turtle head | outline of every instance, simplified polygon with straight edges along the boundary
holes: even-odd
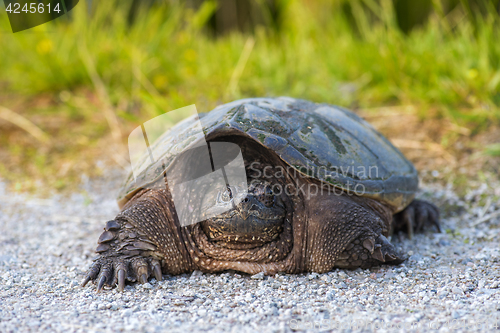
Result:
[[[280,196],[274,194],[271,185],[263,181],[254,180],[248,187],[246,191],[239,187],[229,187],[221,189],[216,196],[215,203],[215,207],[224,211],[223,213],[202,222],[202,227],[205,233],[210,240],[215,242],[252,244],[257,246],[271,241],[276,239],[283,230],[283,225],[286,214],[286,210]]]

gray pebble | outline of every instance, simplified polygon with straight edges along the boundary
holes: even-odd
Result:
[[[251,279],[260,280],[264,279],[264,272],[259,272],[261,273],[258,273],[254,275],[251,276]]]

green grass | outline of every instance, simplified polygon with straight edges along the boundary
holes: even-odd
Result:
[[[413,104],[419,106],[423,116],[444,117],[456,122],[471,121],[479,125],[487,121],[498,121],[500,101],[500,49],[498,23],[498,16],[492,13],[474,22],[460,6],[445,18],[433,12],[428,23],[406,35],[396,27],[393,9],[389,1],[382,1],[380,6],[373,1],[352,1],[353,23],[341,6],[344,1],[318,1],[306,6],[305,1],[291,0],[283,3],[283,27],[277,32],[256,27],[254,46],[235,87],[227,87],[249,36],[236,33],[215,40],[203,33],[203,25],[216,6],[209,1],[197,12],[183,9],[180,5],[159,4],[153,10],[141,12],[134,26],[128,27],[125,20],[129,1],[100,2],[92,19],[88,17],[84,1],[74,8],[73,20],[60,20],[23,33],[0,35],[2,50],[0,77],[9,90],[31,96],[48,92],[74,91],[82,87],[94,88],[83,58],[87,49],[109,95],[110,102],[120,116],[128,120],[152,116],[161,112],[195,103],[205,108],[240,97],[288,95],[348,106],[373,107],[383,105]],[[0,16],[2,31],[9,31],[5,13]],[[141,105],[139,115],[129,110],[134,102]]]
[[[2,96],[15,96],[16,100],[34,101],[40,96],[49,97],[50,104],[16,111],[28,118],[36,114],[46,117],[59,117],[83,130],[69,129],[58,131],[39,126],[56,140],[78,132],[80,142],[92,142],[109,133],[109,126],[122,132],[122,140],[126,137],[127,129],[166,111],[195,103],[202,113],[221,103],[244,97],[285,95],[341,105],[350,108],[371,108],[390,105],[414,105],[419,111],[419,117],[440,119],[470,128],[474,134],[500,122],[500,21],[494,9],[484,16],[473,16],[460,5],[445,16],[436,0],[428,22],[406,34],[397,27],[392,1],[350,0],[350,10],[345,10],[348,1],[315,1],[283,0],[279,2],[282,13],[280,29],[274,30],[257,25],[252,34],[233,32],[217,39],[204,32],[204,26],[216,7],[216,2],[206,2],[197,12],[168,2],[159,2],[150,10],[142,10],[131,27],[126,21],[130,0],[97,1],[94,15],[89,18],[85,0],[81,1],[71,13],[72,19],[63,18],[24,32],[11,34],[5,11],[0,12],[0,105],[5,100]],[[42,165],[48,162],[38,156],[36,163]],[[490,154],[498,154],[494,145]],[[13,143],[12,150],[21,149]]]
[[[492,144],[487,146],[485,150],[485,153],[492,156],[500,156],[500,143],[495,143],[497,144]]]

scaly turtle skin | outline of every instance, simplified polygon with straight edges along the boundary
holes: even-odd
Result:
[[[366,268],[384,263],[398,264],[406,260],[387,239],[392,230],[406,229],[411,234],[433,224],[439,232],[439,210],[430,203],[414,199],[418,184],[417,172],[412,164],[386,139],[365,121],[347,110],[334,106],[283,97],[245,99],[223,105],[199,117],[205,133],[195,132],[196,118],[186,119],[161,136],[151,147],[160,162],[146,167],[135,181],[131,174],[123,186],[118,199],[121,211],[114,220],[108,221],[98,241],[97,256],[82,285],[90,281],[97,282],[98,292],[105,286],[124,288],[126,281],[145,283],[152,275],[159,281],[163,274],[179,274],[192,271],[217,272],[231,269],[251,274],[262,272],[269,274],[277,273],[326,272],[335,268]],[[200,189],[208,203],[227,208],[225,212],[197,223],[185,226],[180,225],[169,189],[162,175],[175,167],[180,152],[190,149],[205,139],[209,142],[230,142],[239,146],[243,156],[249,186],[247,190],[237,187]]]

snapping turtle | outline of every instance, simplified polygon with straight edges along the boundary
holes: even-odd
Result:
[[[121,211],[114,220],[108,221],[98,241],[97,254],[83,282],[83,287],[91,280],[97,283],[98,292],[105,286],[124,288],[126,281],[146,283],[151,276],[160,281],[163,273],[175,275],[195,270],[218,272],[231,269],[251,274],[262,272],[266,274],[310,272],[327,272],[336,267],[352,269],[382,264],[399,264],[406,259],[386,238],[395,230],[405,230],[411,234],[433,224],[439,233],[439,211],[433,204],[414,199],[418,184],[417,170],[391,143],[360,117],[341,107],[282,97],[244,99],[220,106],[208,113],[200,115],[204,136],[194,135],[190,129],[196,126],[196,117],[189,118],[162,135],[152,147],[155,156],[161,156],[162,164],[149,166],[136,178],[130,175],[121,190],[119,200]],[[204,139],[210,144],[221,142],[236,144],[241,151],[248,186],[202,186],[194,192],[203,192],[202,203],[226,208],[196,223],[181,225],[168,182],[163,176],[167,170],[174,168],[180,157],[172,153],[172,146],[183,149],[195,146]],[[184,164],[177,169],[179,178],[190,169]],[[197,161],[197,154],[187,157],[188,164]]]

